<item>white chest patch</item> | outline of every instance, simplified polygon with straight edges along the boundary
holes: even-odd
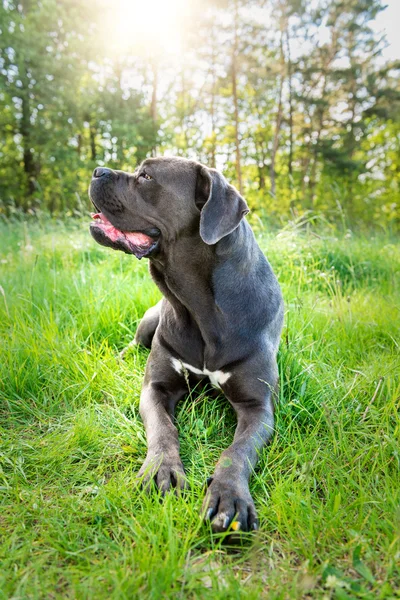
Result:
[[[191,372],[198,375],[204,375],[209,377],[211,384],[216,387],[220,387],[222,385],[228,380],[232,373],[225,373],[220,370],[215,371],[211,371],[205,368],[202,370],[195,367],[187,363],[181,361],[175,358],[171,358],[171,361],[174,368],[179,374],[183,374],[183,369],[186,369]]]

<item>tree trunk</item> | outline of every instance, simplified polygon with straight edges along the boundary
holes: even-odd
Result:
[[[354,58],[354,54],[353,50],[354,46],[354,33],[352,30],[349,35],[348,46],[348,54],[350,65],[350,84],[349,88],[350,94],[350,98],[348,102],[351,112],[350,129],[347,136],[347,150],[350,160],[353,160],[356,146],[355,131],[355,124],[357,104],[357,64]],[[352,170],[348,174],[348,184],[346,201],[347,209],[350,219],[353,215],[353,188],[355,176]]]
[[[320,144],[320,140],[324,122],[324,109],[322,105],[318,111],[318,123],[317,134],[315,143],[313,147],[313,158],[311,166],[310,178],[309,182],[310,198],[310,207],[314,210],[315,196],[316,177],[317,171],[318,157]],[[322,93],[322,98],[324,98],[326,85],[326,77],[324,81]]]
[[[123,91],[123,65],[121,60],[116,59],[114,66],[114,70],[118,85],[118,90],[116,100],[116,106],[121,113],[121,115],[124,107]],[[120,164],[124,161],[125,151],[125,136],[121,132],[119,128],[115,129],[114,124],[112,124],[113,130],[113,135],[117,137],[117,142],[113,146],[113,152],[116,156],[118,164]]]
[[[321,94],[320,98],[322,103],[317,109],[318,122],[317,129],[317,134],[315,143],[313,147],[313,160],[311,166],[310,179],[309,183],[310,197],[310,207],[314,210],[315,196],[315,192],[317,169],[319,149],[320,149],[320,142],[322,131],[324,126],[325,110],[323,102],[325,101],[326,90],[327,84],[327,77],[324,73]]]
[[[210,162],[212,168],[216,168],[216,113],[215,109],[216,89],[216,70],[215,65],[216,61],[215,36],[213,30],[211,35],[212,39],[211,67],[212,73],[211,99],[210,104],[211,128],[211,153]]]
[[[279,146],[279,140],[282,120],[283,108],[283,95],[284,73],[284,64],[283,41],[283,33],[281,29],[280,48],[280,53],[281,73],[279,91],[278,108],[273,143],[271,155],[270,170],[271,194],[275,197],[276,187],[276,176],[275,167],[277,151]]]
[[[36,171],[34,158],[31,146],[32,146],[31,135],[31,127],[30,118],[31,116],[30,109],[29,90],[27,86],[22,96],[22,117],[20,123],[20,133],[22,137],[24,171],[27,179],[27,189],[28,197],[32,196],[36,188],[36,179],[35,177]]]
[[[82,146],[82,134],[79,132],[77,135],[77,153],[79,158],[81,158]]]
[[[152,156],[155,156],[157,151],[157,146],[156,139],[157,141],[158,123],[157,104],[158,82],[158,71],[156,61],[152,59],[151,65],[153,77],[153,81],[151,103],[151,114],[153,133],[153,143],[151,151]]]
[[[243,194],[242,176],[241,169],[240,137],[239,134],[239,113],[238,104],[237,81],[237,67],[238,45],[238,0],[235,0],[234,34],[234,42],[232,56],[232,67],[231,71],[232,77],[232,88],[234,107],[235,142],[236,168],[236,172],[239,194]]]
[[[259,187],[259,190],[261,190],[265,189],[265,177],[263,165],[260,165],[259,163],[258,168]]]
[[[181,129],[183,138],[185,142],[184,155],[186,153],[189,147],[189,141],[187,128],[186,121],[186,87],[185,68],[182,63],[181,76],[181,112],[182,110],[181,117]]]
[[[263,141],[263,139],[257,139],[257,133],[253,138],[254,145],[256,150],[256,158],[258,173],[259,190],[265,189],[266,180],[265,179],[265,151]]]
[[[30,81],[26,61],[19,65],[20,71],[20,79],[22,83],[21,94],[20,98],[22,103],[22,114],[19,126],[19,131],[22,137],[23,159],[23,166],[26,177],[27,189],[27,200],[32,196],[36,188],[36,174],[37,170],[33,153],[32,146],[31,113],[29,85]],[[18,8],[21,14],[26,17],[30,8],[30,0],[22,0]],[[24,209],[28,207],[29,202],[24,202]]]
[[[288,78],[289,112],[289,155],[288,162],[289,182],[290,188],[292,188],[293,158],[293,108],[292,77],[292,68],[291,59],[290,44],[289,23],[287,23],[286,32],[287,63]]]
[[[27,188],[27,193],[28,199],[32,196],[36,188],[36,180],[37,166],[35,162],[32,146],[31,114],[29,84],[29,78],[27,66],[24,62],[20,67],[20,78],[22,83],[21,96],[20,96],[22,103],[22,112],[19,129],[22,138],[23,156],[23,162],[24,172],[26,176]]]
[[[211,105],[210,109],[211,115],[211,153],[210,162],[212,168],[216,168],[216,144],[215,121],[215,103],[214,84],[213,80],[213,87],[211,97]]]
[[[316,176],[318,156],[318,152],[319,132],[318,133],[317,142],[313,153],[313,157],[311,165],[309,184],[310,208],[314,209],[315,196]]]
[[[91,123],[90,123],[89,127],[90,143],[91,155],[91,159],[94,163],[95,162],[97,158],[96,143],[96,130],[95,126]]]

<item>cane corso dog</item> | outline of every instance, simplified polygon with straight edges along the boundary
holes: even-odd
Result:
[[[258,529],[258,521],[248,482],[259,451],[271,438],[274,428],[274,396],[278,381],[277,354],[283,319],[283,303],[280,288],[270,265],[261,251],[245,216],[249,211],[245,201],[234,187],[217,171],[192,160],[164,157],[146,159],[132,174],[101,167],[95,169],[90,186],[90,198],[97,211],[90,226],[91,235],[100,244],[135,256],[149,258],[151,276],[165,297],[146,312],[138,328],[134,341],[151,349],[147,363],[140,402],[140,413],[146,429],[149,452],[139,473],[145,485],[154,481],[163,494],[172,488],[183,489],[187,484],[179,452],[178,434],[174,421],[174,411],[178,401],[188,392],[187,379],[195,383],[207,378],[212,385],[221,389],[237,413],[237,425],[233,442],[222,454],[208,483],[203,512],[215,532]]]

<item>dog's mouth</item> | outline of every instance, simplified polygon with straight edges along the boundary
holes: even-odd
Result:
[[[90,231],[94,239],[102,245],[121,250],[129,254],[133,254],[139,259],[147,256],[155,250],[158,244],[160,232],[156,227],[149,230],[141,231],[122,231],[113,226],[104,214],[100,213],[91,213],[93,221],[90,225]]]

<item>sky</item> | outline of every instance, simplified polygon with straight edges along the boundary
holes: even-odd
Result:
[[[383,57],[388,60],[396,59],[400,60],[400,0],[387,0],[384,2],[388,7],[378,15],[375,24],[375,31],[380,32],[386,32],[387,40],[390,43],[383,53]]]

